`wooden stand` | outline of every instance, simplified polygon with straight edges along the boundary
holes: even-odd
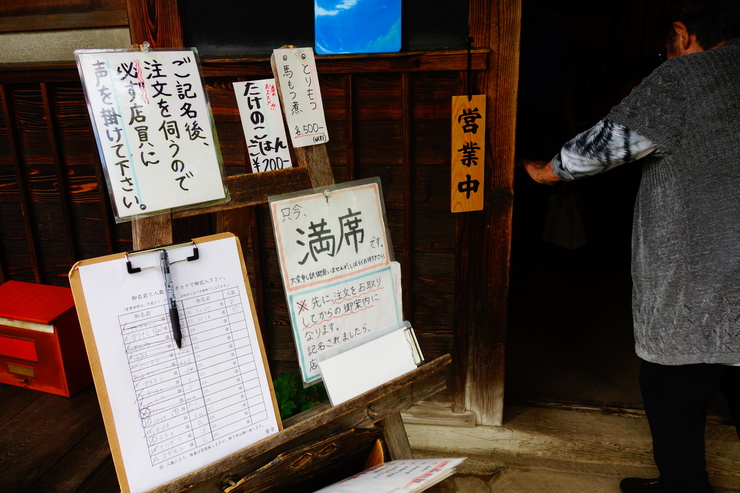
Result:
[[[411,458],[411,450],[400,412],[446,387],[443,370],[451,361],[450,355],[445,355],[409,373],[358,397],[334,407],[326,403],[285,421],[282,431],[210,466],[197,471],[157,490],[228,493],[271,491],[309,491],[322,487],[320,480],[330,480],[334,465],[347,464],[348,458],[368,456],[378,442],[387,452],[390,460]],[[228,230],[241,238],[244,246],[247,234],[244,216],[247,207],[267,202],[269,196],[334,184],[334,180],[325,147],[321,145],[295,149],[298,167],[266,173],[239,175],[225,178],[232,199],[226,204],[133,220],[133,247],[137,250],[173,243],[172,219],[216,212],[219,232]],[[340,479],[361,470],[350,471],[345,465],[332,480]],[[183,489],[183,479],[189,485]]]

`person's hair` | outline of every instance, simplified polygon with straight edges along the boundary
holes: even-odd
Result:
[[[668,0],[661,10],[658,21],[666,31],[669,40],[674,39],[675,33],[672,27],[673,22],[678,21],[682,22],[691,34],[696,35],[697,42],[705,49],[710,49],[721,43],[740,36],[740,0]]]

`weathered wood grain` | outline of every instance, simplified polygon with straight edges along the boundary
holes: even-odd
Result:
[[[0,483],[9,491],[28,491],[46,471],[52,469],[61,457],[72,451],[94,430],[103,426],[96,396],[91,386],[72,399],[43,393],[35,403],[20,411],[0,427]],[[66,480],[74,482],[82,481],[97,465],[94,457],[90,457],[90,462],[77,463],[77,471],[65,471]],[[97,458],[103,460],[102,455],[98,453]],[[28,465],[33,463],[34,467],[29,469]]]
[[[358,430],[352,429],[279,455],[268,464],[239,480],[232,486],[225,489],[225,493],[258,493],[267,492],[274,493],[299,491],[314,491],[362,471],[378,439],[382,434],[382,427]]]

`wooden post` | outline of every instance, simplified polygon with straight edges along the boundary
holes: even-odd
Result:
[[[134,218],[132,221],[132,226],[133,246],[134,250],[138,250],[150,248],[160,245],[171,244],[173,239],[171,215],[168,213],[142,218]]]
[[[485,208],[483,212],[459,214],[457,218],[458,255],[456,268],[455,325],[457,331],[454,344],[453,412],[468,410],[475,412],[477,424],[500,426],[503,421],[505,342],[507,323],[508,283],[513,199],[514,159],[521,8],[521,0],[493,0],[489,2],[471,2],[469,17],[474,46],[490,47],[488,71],[477,79],[479,89],[487,94],[487,123],[486,187]]]

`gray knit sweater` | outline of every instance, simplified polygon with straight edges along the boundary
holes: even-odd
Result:
[[[718,48],[672,59],[660,66],[611,111],[607,119],[637,132],[660,146],[661,151],[644,159],[642,177],[636,205],[633,232],[633,310],[637,355],[647,361],[668,365],[700,363],[740,363],[740,39],[735,39]]]

